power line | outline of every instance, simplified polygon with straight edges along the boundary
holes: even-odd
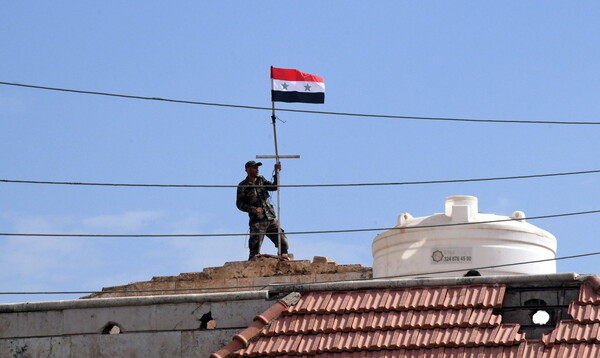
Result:
[[[585,171],[565,172],[556,173],[538,174],[516,176],[477,178],[419,181],[393,182],[365,183],[348,183],[326,184],[293,184],[279,185],[279,187],[299,188],[310,187],[348,187],[371,186],[391,186],[412,185],[435,184],[453,183],[476,182],[488,181],[511,180],[574,175],[600,173],[600,170],[589,170]],[[88,182],[47,181],[26,180],[0,179],[0,182],[6,183],[29,184],[69,185],[84,186],[104,186],[127,187],[151,187],[174,188],[235,188],[239,185],[200,184],[154,184],[132,183],[110,183]],[[242,186],[240,187],[257,187],[254,185]]]
[[[256,288],[263,289],[269,286],[261,285],[249,285],[245,286],[228,286],[216,287],[194,288],[154,289],[140,290],[115,290],[93,291],[30,291],[0,292],[0,295],[39,295],[46,294],[50,295],[59,294],[102,294],[125,293],[143,293],[166,292],[212,291],[230,289],[249,289]],[[465,272],[471,270],[480,270],[531,264],[544,262],[564,260],[592,256],[600,255],[600,252],[591,252],[588,253],[552,258],[517,262],[468,268],[439,271],[423,272],[422,273],[398,275],[379,277],[376,279],[390,279],[406,277],[419,276],[460,272]],[[303,286],[321,283],[329,283],[372,280],[372,278],[359,278],[357,279],[299,283],[293,283],[294,286]]]
[[[286,235],[299,235],[345,233],[367,232],[391,230],[409,230],[431,228],[460,226],[464,226],[506,222],[512,221],[533,220],[592,214],[600,213],[600,210],[593,210],[589,211],[575,212],[530,217],[522,219],[511,219],[513,218],[486,221],[457,223],[430,225],[425,225],[401,227],[370,228],[358,229],[323,230],[315,231],[307,231],[285,232]],[[224,237],[247,236],[249,233],[224,233],[202,234],[77,234],[55,233],[0,233],[0,236],[40,237],[68,237],[91,238],[180,238],[203,237]],[[276,236],[277,232],[265,233],[265,235],[272,234]]]
[[[290,109],[279,108],[276,110],[281,111],[312,114],[343,116],[397,119],[426,120],[433,121],[455,121],[468,122],[491,123],[537,124],[585,125],[600,125],[600,122],[576,121],[548,121],[526,120],[477,119],[473,118],[434,117],[416,116],[409,116],[359,113],[339,112]],[[115,97],[144,100],[158,101],[187,104],[224,107],[245,109],[272,111],[272,107],[266,107],[228,104],[185,100],[122,94],[94,91],[81,90],[16,83],[6,82],[0,81],[0,85],[4,85],[47,90],[74,93]]]

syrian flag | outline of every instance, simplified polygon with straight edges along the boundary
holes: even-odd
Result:
[[[323,78],[318,76],[309,74],[293,69],[284,69],[271,67],[272,99],[273,102],[292,102],[315,103],[324,103],[324,95],[325,87]]]

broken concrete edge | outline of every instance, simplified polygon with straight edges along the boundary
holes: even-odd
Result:
[[[271,323],[279,317],[285,310],[294,305],[300,300],[301,294],[297,292],[293,292],[279,300],[272,306],[262,313],[255,317],[253,324],[234,336],[231,342],[217,352],[211,354],[210,358],[223,358],[230,357],[239,350],[248,347],[249,343],[257,339],[264,330],[268,329]]]
[[[372,273],[372,268],[364,266],[360,264],[347,264],[339,265],[329,258],[319,256],[315,256],[312,262],[309,260],[304,260],[282,261],[271,255],[264,255],[260,257],[259,262],[267,263],[272,266],[265,266],[260,270],[268,270],[268,267],[272,270],[271,274],[266,274],[262,271],[259,275],[248,274],[248,267],[243,265],[251,265],[250,268],[256,269],[254,262],[248,261],[235,261],[227,262],[222,266],[204,268],[202,272],[181,273],[177,276],[157,276],[153,277],[148,281],[142,281],[132,282],[122,285],[103,287],[101,291],[92,293],[81,298],[85,299],[101,297],[113,294],[129,294],[124,291],[133,290],[138,290],[153,291],[151,290],[145,290],[143,286],[153,283],[159,283],[172,282],[177,283],[190,281],[207,282],[220,279],[236,279],[266,277],[295,276],[318,274],[347,273],[356,272]],[[166,291],[163,289],[156,289],[157,292]],[[284,268],[288,266],[289,270],[283,270],[281,264]]]
[[[301,293],[297,292],[293,292],[289,294],[281,299],[279,300],[282,302],[288,306],[288,307],[296,305],[298,301],[299,301],[301,297]]]
[[[111,307],[136,306],[164,304],[193,303],[215,302],[269,299],[269,293],[265,290],[258,290],[254,291],[248,291],[221,293],[188,294],[126,297],[82,299],[54,301],[48,301],[25,303],[0,304],[0,313],[62,310],[67,309],[98,308]]]
[[[336,265],[336,262],[330,258],[321,256],[315,256],[314,255],[312,263],[319,263],[332,264]]]

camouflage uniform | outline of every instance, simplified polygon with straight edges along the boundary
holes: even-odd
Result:
[[[248,177],[240,183],[237,189],[237,197],[236,204],[239,210],[248,212],[250,231],[249,246],[250,252],[249,259],[251,259],[259,253],[266,232],[272,234],[266,234],[271,241],[278,247],[278,224],[275,211],[269,199],[270,196],[268,192],[277,190],[277,182],[276,177],[273,182],[268,181],[262,176],[258,176],[253,184]],[[288,241],[281,228],[281,254],[288,254]],[[256,208],[263,208],[264,212],[258,213],[254,212]]]

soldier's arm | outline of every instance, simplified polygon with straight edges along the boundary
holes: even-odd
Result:
[[[246,202],[244,192],[244,188],[238,186],[237,191],[236,205],[239,210],[250,213],[254,212],[256,209],[256,207],[250,205]]]
[[[270,191],[276,191],[278,183],[277,176],[274,176],[272,182],[267,180],[263,178],[264,182],[263,183],[265,190]]]

